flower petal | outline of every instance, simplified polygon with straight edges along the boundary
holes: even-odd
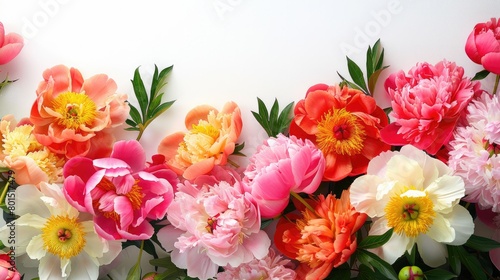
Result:
[[[42,279],[46,279],[63,280],[67,277],[63,277],[60,265],[60,260],[57,256],[50,254],[48,254],[40,260],[39,271],[39,278]]]
[[[44,248],[44,242],[41,234],[38,235],[33,237],[26,248],[26,252],[29,256],[30,258],[35,259],[41,259],[45,256],[47,252]]]
[[[410,250],[413,246],[413,241],[409,238],[403,235],[393,233],[390,239],[382,246],[372,250],[375,253],[390,264],[393,264],[397,259],[403,255],[405,251]],[[375,221],[372,226],[370,230],[369,235],[382,235],[390,229],[387,225],[387,220],[384,218],[380,218]]]
[[[456,246],[463,245],[470,237],[474,231],[474,223],[469,211],[460,205],[456,205],[453,209],[453,211],[445,216],[448,220],[455,233],[455,239],[451,242],[447,244]]]
[[[437,267],[442,265],[446,263],[447,251],[445,246],[426,235],[419,235],[416,240],[418,251],[424,263],[432,267]]]

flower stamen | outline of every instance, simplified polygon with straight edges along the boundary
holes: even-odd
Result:
[[[86,243],[85,237],[86,233],[84,232],[83,225],[79,222],[77,218],[71,218],[67,216],[51,216],[44,225],[42,229],[42,237],[44,244],[44,248],[49,252],[57,256],[62,259],[68,259],[77,255],[82,251]]]
[[[403,195],[396,195],[391,197],[385,208],[385,211],[389,227],[394,228],[394,232],[400,234],[404,234],[409,237],[415,237],[421,234],[425,234],[429,229],[432,226],[435,215],[436,215],[433,209],[433,204],[431,200],[427,195],[421,196],[407,196]]]
[[[87,95],[82,93],[67,92],[58,95],[53,102],[53,107],[55,112],[59,113],[60,116],[58,120],[58,124],[64,126],[69,129],[78,129],[82,125],[91,125],[96,117],[96,112],[97,108],[95,104]]]

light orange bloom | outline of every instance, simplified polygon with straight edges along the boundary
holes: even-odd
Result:
[[[43,76],[44,80],[39,84],[37,91],[37,97],[31,109],[30,120],[34,126],[34,135],[41,144],[48,147],[52,152],[71,158],[79,155],[96,158],[109,156],[115,139],[109,129],[123,124],[129,114],[129,107],[126,101],[128,95],[116,93],[117,87],[116,83],[105,74],[98,74],[84,80],[80,72],[74,68],[70,69],[63,65],[58,65],[44,71]]]
[[[206,105],[198,106],[188,112],[185,121],[185,125],[189,132],[178,132],[165,137],[160,143],[158,147],[158,153],[163,154],[166,158],[167,163],[171,169],[188,180],[192,180],[200,175],[208,173],[217,165],[226,165],[228,156],[234,152],[237,140],[240,135],[242,128],[242,122],[240,110],[236,103],[228,101],[220,112],[212,106]]]
[[[295,214],[289,214],[278,222],[274,239],[277,248],[287,257],[298,260],[300,264],[296,271],[299,279],[315,280],[326,278],[334,267],[338,267],[347,261],[357,248],[356,233],[366,221],[367,215],[356,211],[350,203],[348,190],[342,192],[341,199],[336,199],[334,195],[328,194],[326,198],[321,194],[317,199],[307,200],[314,211],[305,208],[301,217]]]

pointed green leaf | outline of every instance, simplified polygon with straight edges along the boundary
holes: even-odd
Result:
[[[375,66],[375,70],[381,69],[382,67],[384,57],[384,53],[385,51],[386,50],[382,49],[379,57],[377,62]]]
[[[155,97],[166,84],[165,80],[167,75],[172,71],[173,67],[173,65],[170,66],[162,70],[157,77],[155,84],[155,87],[152,87],[151,90],[151,95]]]
[[[383,70],[389,67],[390,66],[384,66],[384,67],[375,71],[368,79],[368,89],[371,95],[373,96],[373,92],[374,92],[377,81],[380,75]]]
[[[475,280],[486,280],[487,278],[477,257],[467,252],[463,246],[455,246],[447,245],[448,250],[450,266],[455,274],[460,275],[460,268],[457,272],[457,268],[456,266],[460,263],[464,265],[471,274]],[[454,257],[460,261],[453,260],[454,263],[452,265],[452,260]]]
[[[375,254],[370,252],[363,249],[358,248],[357,253],[357,257],[360,262],[365,265],[374,268],[388,279],[397,280],[398,278],[396,273],[390,264],[389,264],[383,260]]]
[[[137,123],[130,119],[128,119],[124,122],[127,124],[132,127],[136,127],[137,125]]]
[[[367,93],[366,91],[365,91],[357,85],[356,84],[351,82],[347,80],[341,75],[337,72],[337,73],[339,76],[343,81],[343,82],[347,84],[350,88],[359,90],[364,92]]]
[[[128,128],[124,128],[124,130],[129,131],[139,131],[141,130],[137,127],[126,127]]]
[[[362,71],[358,65],[348,57],[346,57],[347,59],[348,70],[351,77],[354,83],[364,90],[364,92],[367,92],[366,83],[364,79],[364,76]]]
[[[142,118],[139,112],[136,107],[132,105],[129,102],[130,111],[129,113],[132,119],[136,124],[138,123],[142,123]]]
[[[411,251],[410,255],[406,250],[405,253],[405,254],[407,258],[409,264],[411,265],[415,265],[416,255],[417,251],[417,247],[415,243],[411,250]]]
[[[426,279],[427,280],[448,280],[456,277],[458,276],[446,270],[437,268],[438,269],[433,269],[425,272],[424,275]]]
[[[359,243],[358,248],[363,249],[371,249],[379,247],[383,245],[389,240],[393,233],[393,228],[391,228],[385,233],[381,235],[368,236],[366,237]]]
[[[257,97],[258,103],[259,115],[260,115],[264,118],[262,119],[268,120],[268,116],[269,117],[267,108],[264,103],[261,99]]]
[[[143,82],[139,71],[139,67],[135,69],[133,81],[132,79],[133,88],[141,110],[142,116],[145,116],[148,104],[148,98],[145,87]]]
[[[476,81],[474,80],[481,80],[485,78],[489,75],[490,72],[487,70],[483,70],[481,71],[476,73],[474,77],[470,80]]]
[[[275,100],[271,108],[270,113],[269,119],[270,121],[270,128],[273,130],[275,128],[278,117],[279,111],[279,105],[277,100],[275,97]],[[277,135],[272,135],[272,136],[276,136]],[[273,133],[274,134],[274,130]]]
[[[374,61],[372,60],[376,59],[376,55],[375,50],[372,52],[372,48],[369,46],[367,50],[366,59],[366,74],[367,78],[369,77],[373,74],[374,70]],[[373,53],[375,53],[375,57],[374,59],[374,55]]]
[[[449,264],[452,270],[456,275],[460,275],[461,273],[461,268],[462,266],[460,258],[455,246],[448,245],[447,247],[448,253],[448,258]]]
[[[465,244],[465,246],[469,247],[482,252],[487,252],[491,250],[496,248],[500,248],[500,243],[494,240],[487,238],[475,235],[472,235],[469,239]]]
[[[137,280],[141,279],[141,270],[140,263],[136,263],[129,271],[126,279],[129,280]]]
[[[150,100],[154,99],[156,89],[158,81],[158,68],[156,64],[154,65],[155,69],[152,77],[152,81],[150,91]]]
[[[243,143],[239,144],[238,142],[235,146],[235,148],[232,154],[232,155],[241,156],[245,156],[241,151],[241,149],[242,151],[245,145],[244,141]]]
[[[151,115],[150,119],[151,121],[157,117],[171,107],[175,100],[167,102],[166,102],[155,108],[151,113]]]
[[[278,119],[278,125],[279,125],[281,129],[288,127],[293,118],[294,117],[290,117],[290,115],[294,105],[294,102],[290,102],[282,111]]]
[[[159,106],[162,100],[164,93],[161,93],[152,100],[150,102],[148,109],[148,118],[149,116],[151,111],[155,109],[155,108]]]

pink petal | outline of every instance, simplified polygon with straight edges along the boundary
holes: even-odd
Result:
[[[139,142],[134,140],[128,141],[119,141],[115,143],[111,157],[123,160],[129,165],[134,172],[142,170],[145,168],[146,159],[145,152],[142,146]]]
[[[487,54],[482,58],[481,63],[485,69],[495,74],[500,75],[500,51],[498,52],[492,52]]]

